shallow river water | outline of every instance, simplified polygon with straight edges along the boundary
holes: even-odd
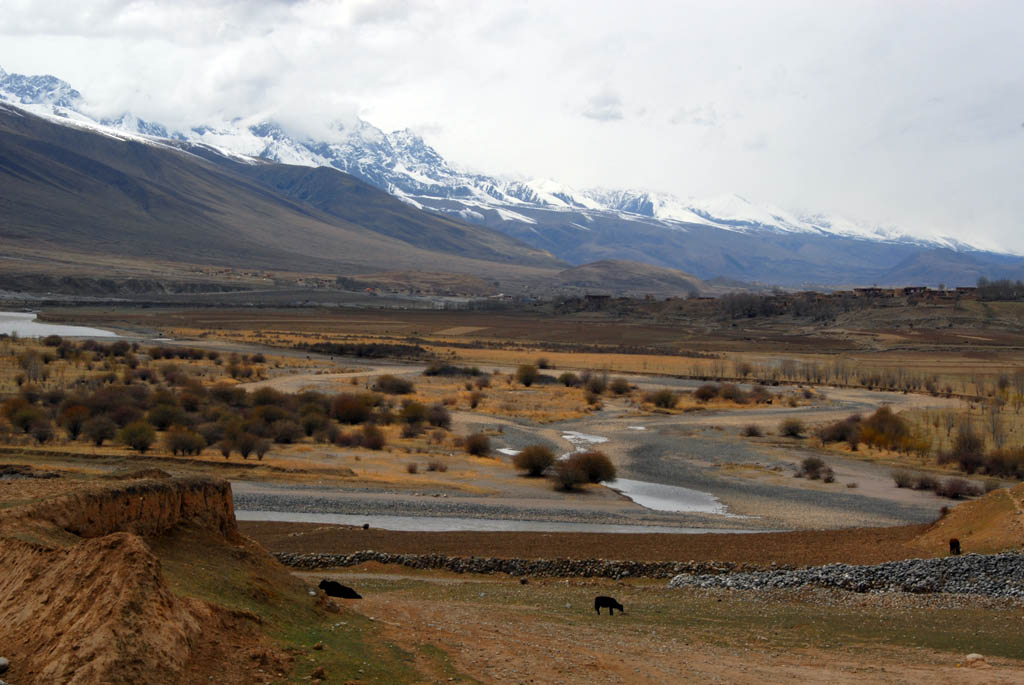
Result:
[[[100,329],[78,326],[49,324],[36,321],[37,314],[30,312],[16,312],[0,311],[0,334],[14,335],[25,338],[32,338],[56,335],[70,337],[79,337],[101,338],[119,337],[115,333]]]
[[[243,521],[270,521],[335,524],[359,526],[365,524],[385,530],[435,532],[468,531],[484,532],[489,531],[631,533],[663,533],[686,534],[719,533],[750,533],[763,531],[645,525],[606,524],[575,522],[447,517],[366,515],[236,510],[236,519]]]

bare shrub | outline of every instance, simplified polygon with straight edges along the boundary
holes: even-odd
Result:
[[[984,448],[984,440],[975,433],[970,426],[961,426],[954,439],[952,450],[952,455],[961,469],[971,475],[980,468],[985,462],[983,454]]]
[[[558,376],[558,381],[567,387],[579,387],[582,383],[578,375],[571,372],[565,372]]]
[[[763,432],[760,426],[756,424],[749,424],[742,429],[741,434],[746,437],[763,437]]]
[[[719,387],[714,384],[703,384],[696,389],[693,393],[694,398],[701,402],[706,402],[718,396],[719,392]]]
[[[189,455],[198,455],[207,444],[205,439],[198,433],[178,427],[166,432],[164,439],[166,448],[174,454]]]
[[[152,425],[144,421],[137,421],[124,427],[118,434],[118,438],[121,443],[143,454],[151,447],[156,438],[156,433]]]
[[[672,390],[664,388],[646,394],[644,400],[652,404],[657,407],[665,409],[674,409],[677,405],[680,397]]]
[[[814,456],[808,456],[802,460],[798,474],[811,480],[816,480],[822,477],[824,469],[828,468],[825,463],[820,457]]]
[[[443,405],[435,404],[428,409],[426,418],[430,425],[441,428],[448,428],[451,426],[452,418],[450,413]]]
[[[791,418],[783,421],[780,425],[779,430],[779,434],[783,436],[797,438],[801,437],[804,432],[804,424],[799,419]]]
[[[517,469],[527,471],[527,475],[533,477],[541,476],[554,462],[554,454],[549,448],[543,445],[530,445],[525,447],[517,454],[513,458],[513,464]]]
[[[97,446],[101,446],[103,442],[114,438],[117,431],[117,425],[112,419],[105,415],[93,416],[82,424],[82,434]]]
[[[518,367],[516,371],[515,377],[518,382],[527,387],[531,386],[539,377],[537,366],[530,364],[523,364]]]
[[[373,450],[382,450],[386,443],[386,439],[382,431],[376,425],[370,424],[365,424],[362,429],[362,445],[367,448]]]
[[[556,463],[553,476],[557,488],[565,491],[571,491],[578,485],[587,482],[587,476],[580,467],[569,460],[561,460]]]
[[[623,395],[629,393],[631,389],[630,383],[625,378],[617,377],[611,381],[609,387],[612,392],[617,395]]]
[[[435,459],[427,462],[427,470],[433,472],[446,472],[448,469],[448,465],[444,462]]]
[[[488,436],[482,433],[475,433],[465,437],[464,447],[465,451],[470,454],[476,456],[486,456],[490,451],[490,441]]]
[[[725,383],[720,387],[719,392],[720,397],[725,400],[732,401],[739,404],[746,404],[749,400],[747,394],[743,392],[741,388],[737,385],[732,383]]]
[[[373,390],[387,394],[398,395],[409,394],[414,391],[414,385],[411,381],[389,374],[378,377],[372,388]]]
[[[948,478],[940,483],[935,492],[940,496],[952,499],[959,499],[981,495],[981,490],[967,480],[960,478]]]
[[[416,462],[410,462],[406,464],[406,471],[410,474],[417,474],[419,466]]]
[[[891,471],[891,475],[897,488],[911,488],[915,482],[914,474],[904,469]]]
[[[586,482],[597,483],[614,480],[616,476],[616,468],[607,455],[600,451],[592,450],[593,451],[577,452],[572,454],[565,460],[577,468],[584,474]]]

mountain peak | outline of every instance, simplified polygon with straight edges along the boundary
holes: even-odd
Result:
[[[75,110],[82,104],[82,95],[66,82],[51,75],[37,75],[29,76],[0,70],[0,97],[6,95],[8,99],[22,105],[40,105],[65,108]]]

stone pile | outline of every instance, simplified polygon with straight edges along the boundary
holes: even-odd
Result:
[[[885,592],[972,594],[993,597],[1024,598],[1024,554],[1004,553],[995,555],[972,554],[930,559],[912,559],[867,566],[836,564],[807,568],[718,574],[682,573],[669,582],[669,588],[727,588],[743,590],[783,589],[810,586],[839,589],[862,593]]]

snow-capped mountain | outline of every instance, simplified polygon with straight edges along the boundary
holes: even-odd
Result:
[[[109,134],[166,144],[205,146],[235,158],[239,156],[293,165],[330,167],[351,174],[419,208],[454,215],[468,222],[488,225],[577,264],[586,258],[627,258],[686,270],[702,277],[725,276],[781,282],[802,278],[826,278],[845,283],[846,274],[812,276],[805,273],[777,276],[731,265],[724,252],[738,250],[732,236],[750,237],[786,244],[785,251],[801,250],[792,239],[834,238],[884,245],[971,252],[976,249],[948,238],[921,239],[894,228],[866,225],[837,216],[802,214],[751,202],[737,195],[685,199],[666,194],[636,190],[576,189],[549,179],[512,179],[469,171],[449,162],[410,129],[387,133],[360,119],[351,124],[333,123],[318,140],[298,134],[273,121],[241,119],[224,122],[202,122],[181,131],[125,113],[115,118],[94,118],[84,97],[67,83],[52,76],[26,76],[0,71],[0,101],[73,124],[96,127]],[[696,247],[698,241],[714,242],[720,258],[708,260],[707,252]],[[650,245],[628,244],[641,234]],[[679,246],[675,253],[656,244],[660,242]],[[876,258],[864,257],[863,264],[870,265]],[[778,264],[789,264],[780,252]]]

